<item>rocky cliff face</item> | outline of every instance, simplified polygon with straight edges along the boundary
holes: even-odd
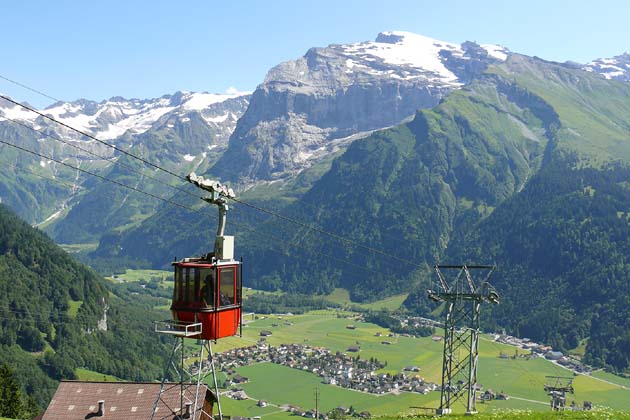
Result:
[[[405,32],[386,32],[378,35],[375,41],[346,45],[331,45],[325,48],[312,48],[301,58],[283,63],[271,69],[263,82],[253,94],[249,108],[237,125],[225,154],[212,171],[223,178],[248,184],[257,180],[271,180],[292,177],[321,157],[333,151],[339,144],[375,130],[395,125],[413,115],[417,109],[433,107],[450,92],[467,83],[490,62],[506,60],[507,51],[497,46],[481,46],[468,42],[460,46]]]

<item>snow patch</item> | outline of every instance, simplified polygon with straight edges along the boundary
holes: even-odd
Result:
[[[157,107],[135,115],[131,116],[114,124],[110,124],[106,130],[98,134],[99,139],[113,139],[120,136],[129,130],[131,130],[135,133],[142,133],[148,130],[155,121],[165,114],[176,108],[173,107]]]
[[[446,49],[457,51],[462,50],[458,45],[440,41],[427,37],[408,32],[398,31],[380,33],[375,42],[364,42],[341,46],[343,52],[354,58],[346,60],[346,66],[351,69],[358,64],[356,58],[362,61],[374,62],[378,61],[395,66],[406,66],[416,70],[432,73],[443,82],[457,84],[457,77],[444,66],[439,55],[440,51]],[[370,70],[376,74],[382,72],[375,69]]]
[[[487,51],[489,56],[501,61],[506,61],[507,59],[509,50],[499,45],[491,44],[483,44],[480,46]]]
[[[0,108],[0,113],[5,117],[10,119],[19,120],[34,120],[38,115],[34,113],[16,105],[9,107],[4,107]]]
[[[185,155],[184,155],[183,159],[186,161],[190,162],[194,160],[195,158],[196,157],[191,155],[187,154]]]
[[[225,113],[225,114],[215,117],[208,117],[204,119],[208,122],[217,123],[221,123],[226,121],[229,116],[229,113]]]
[[[241,96],[248,95],[252,93],[251,91],[241,91],[236,88],[232,86],[231,86],[226,89],[225,94],[228,95],[236,97]]]

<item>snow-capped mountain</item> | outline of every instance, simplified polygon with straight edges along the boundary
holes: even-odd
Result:
[[[343,143],[375,130],[394,125],[413,115],[417,109],[435,106],[445,95],[467,83],[490,63],[505,60],[509,53],[506,49],[495,45],[480,46],[471,42],[458,45],[407,32],[381,32],[374,41],[343,45],[331,45],[325,48],[312,48],[301,58],[279,64],[268,72],[264,81],[253,94],[249,108],[239,122],[231,138],[228,150],[215,167],[216,173],[224,178],[241,181],[246,184],[260,180],[270,180],[292,177]],[[236,165],[241,169],[235,172]]]
[[[131,146],[134,142],[134,138],[152,130],[160,130],[165,133],[189,125],[194,115],[207,126],[211,133],[202,147],[225,148],[229,137],[235,128],[237,121],[244,112],[249,102],[249,94],[237,92],[229,94],[221,94],[182,92],[177,92],[172,95],[165,95],[159,98],[141,100],[116,97],[100,102],[82,99],[71,102],[58,102],[40,111],[44,114],[101,140],[105,140],[120,146]],[[82,159],[95,160],[94,156],[71,147],[58,144],[48,136],[56,137],[73,142],[83,148],[109,158],[114,156],[113,150],[35,113],[5,101],[0,101],[0,124],[12,124],[12,120],[25,124],[42,133],[40,142],[55,150],[54,157],[63,159],[70,156]],[[196,144],[187,151],[185,141],[179,151],[181,157],[190,160],[200,152]],[[150,149],[152,144],[143,144]]]
[[[155,122],[168,113],[183,115],[191,111],[199,111],[207,123],[215,125],[227,122],[235,122],[239,113],[217,105],[231,99],[247,96],[248,93],[219,94],[184,92],[178,92],[173,95],[165,95],[159,98],[142,100],[116,97],[100,102],[82,99],[72,102],[58,102],[40,111],[41,112],[73,127],[88,133],[102,140],[109,140],[117,138],[126,133],[131,134],[138,134],[147,131]],[[45,119],[16,105],[0,101],[0,116],[38,124],[47,123]],[[77,134],[67,133],[73,136]]]
[[[141,100],[116,97],[100,102],[82,100],[55,103],[40,112],[99,139],[108,141],[123,149],[128,149],[172,170],[184,173],[188,170],[207,167],[225,150],[229,138],[249,102],[249,93],[221,94],[178,92],[160,98]],[[90,178],[53,161],[18,152],[4,145],[0,157],[0,164],[17,166],[22,169],[14,174],[8,170],[0,186],[0,199],[9,203],[28,220],[36,223],[62,215],[60,211],[69,206],[69,199],[75,203],[82,184]],[[16,105],[0,99],[0,137],[51,158],[112,177],[120,176],[119,157],[113,149]],[[23,191],[27,184],[37,184],[36,188]]]
[[[630,82],[630,53],[626,52],[622,54],[611,58],[601,58],[593,61],[587,64],[583,67],[586,71],[598,73],[608,79],[613,79]]]

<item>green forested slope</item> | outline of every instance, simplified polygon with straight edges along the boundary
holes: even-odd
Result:
[[[22,221],[4,206],[0,204],[0,362],[14,367],[18,379],[26,393],[33,395],[40,406],[45,406],[56,387],[56,380],[74,378],[74,368],[83,367],[129,379],[159,379],[165,346],[153,335],[151,321],[158,316],[149,309],[134,306],[133,301],[125,301],[109,291],[104,281],[88,268],[76,262],[57,246],[44,234]],[[107,330],[102,321],[107,311]]]
[[[116,235],[138,225],[144,220],[154,214],[161,202],[148,196],[96,178],[91,178],[86,181],[87,190],[85,196],[69,210],[67,215],[45,229],[58,243],[69,244],[97,242],[105,234]],[[191,113],[187,124],[177,123],[155,127],[144,133],[133,136],[126,134],[119,142],[132,145],[127,148],[134,154],[177,173],[185,173],[194,167],[198,170],[203,170],[217,158],[212,152],[207,152],[203,161],[189,162],[180,158],[185,153],[202,153],[205,149],[209,138],[214,138],[214,133],[198,113]],[[147,166],[132,158],[121,153],[102,175],[118,183],[142,190],[166,199],[170,198],[176,191],[168,186],[180,181],[169,175]]]
[[[315,220],[323,228],[413,262],[414,266],[321,236],[278,223],[268,223],[311,253],[295,248],[286,257],[269,250],[266,244],[246,236],[247,249],[257,263],[250,274],[258,288],[272,285],[286,288],[327,291],[338,286],[349,288],[354,299],[367,299],[408,289],[409,285],[426,274],[422,267],[439,260],[459,226],[469,225],[491,213],[493,209],[524,186],[530,176],[539,169],[547,146],[553,142],[558,123],[555,111],[539,97],[506,80],[488,76],[451,95],[435,109],[419,111],[412,122],[376,134],[352,144],[342,156],[333,162],[332,168],[303,197],[284,211],[300,220]],[[318,251],[370,269],[366,271],[318,255]]]
[[[506,201],[487,218],[471,229],[458,241],[453,241],[444,258],[445,262],[495,262],[499,268],[492,279],[502,298],[501,305],[487,309],[485,324],[488,329],[506,328],[512,333],[548,343],[561,350],[576,348],[581,338],[590,337],[586,350],[587,361],[599,365],[607,365],[621,370],[630,367],[629,323],[628,298],[630,294],[630,213],[630,190],[624,182],[630,178],[630,169],[611,166],[600,170],[591,168],[575,169],[575,161],[556,161],[533,178],[521,193]],[[418,289],[419,296],[411,297],[409,303],[422,299],[425,292]]]

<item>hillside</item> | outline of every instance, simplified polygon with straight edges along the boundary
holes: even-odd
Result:
[[[160,315],[111,293],[105,281],[88,268],[76,262],[42,233],[22,221],[5,206],[0,204],[0,362],[14,367],[20,386],[44,408],[56,387],[56,380],[75,377],[75,369],[81,367],[127,379],[155,379],[160,377],[165,353],[164,346],[152,332],[151,321]]]
[[[586,349],[586,361],[620,370],[629,368],[627,308],[629,261],[623,250],[630,249],[628,171],[630,157],[627,116],[630,110],[630,86],[553,63],[512,54],[506,63],[496,66],[432,110],[420,111],[412,122],[353,143],[311,190],[284,211],[302,220],[315,220],[324,228],[365,243],[422,266],[439,262],[496,262],[500,268],[494,281],[505,302],[486,314],[485,328],[509,331],[554,345],[565,351],[577,346],[580,340],[591,337]],[[259,287],[326,292],[330,286],[347,287],[356,301],[407,290],[410,284],[419,283],[418,291],[410,296],[407,306],[426,314],[430,311],[425,294],[429,277],[422,268],[383,257],[269,220],[267,232],[276,232],[297,246],[279,255],[272,244],[262,244],[246,232],[247,255],[258,263],[249,268],[252,284]],[[334,257],[352,262],[345,266]],[[318,203],[316,210],[306,203]],[[323,253],[334,258],[320,258]]]
[[[630,271],[624,249],[628,249],[628,166],[630,159],[627,116],[630,112],[630,85],[569,66],[514,54],[504,62],[495,64],[430,110],[419,110],[412,121],[352,142],[301,195],[292,195],[292,188],[255,188],[244,194],[245,199],[274,208],[293,218],[306,221],[389,254],[390,258],[234,204],[228,224],[230,231],[239,233],[238,252],[246,256],[245,283],[256,288],[326,294],[336,287],[348,288],[354,301],[368,300],[418,288],[407,300],[407,308],[426,314],[432,310],[424,294],[431,277],[428,267],[437,262],[496,262],[499,266],[495,281],[505,303],[485,315],[487,328],[507,330],[567,350],[577,346],[579,341],[590,336],[585,355],[589,362],[622,370],[629,368],[625,301],[630,293],[623,280]],[[212,235],[210,226],[196,215],[169,209],[111,243],[101,242],[100,253],[118,242],[127,256],[135,256],[162,267],[171,255],[192,255],[204,252]],[[164,222],[179,219],[194,220],[191,226]]]

